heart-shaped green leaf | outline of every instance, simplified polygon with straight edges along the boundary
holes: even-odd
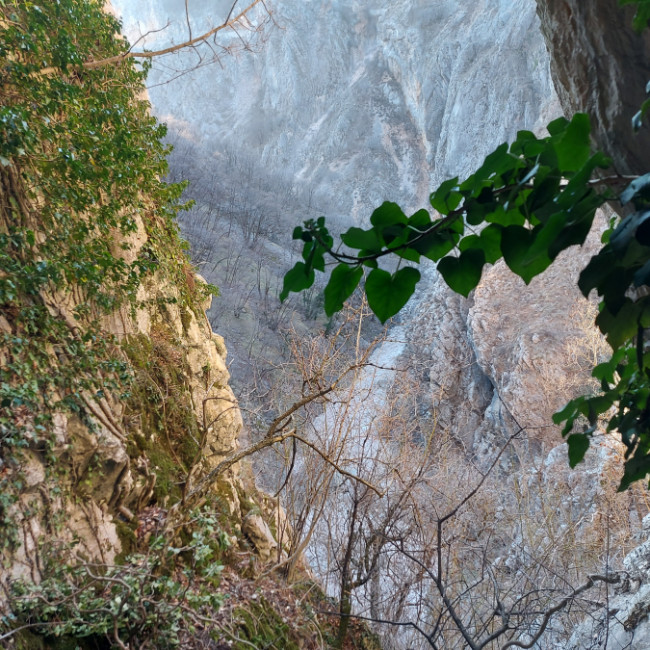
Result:
[[[477,285],[480,280],[483,267],[485,263],[485,255],[482,249],[469,249],[464,251],[457,257],[446,257],[439,261],[437,268],[450,288],[456,292],[466,297]]]
[[[538,235],[541,230],[530,230],[524,227],[512,225],[504,228],[502,232],[501,245],[504,259],[509,268],[518,275],[528,284],[537,275],[547,268],[552,261],[549,256],[546,247],[537,242]]]
[[[564,131],[553,138],[559,167],[562,172],[577,172],[588,160],[591,153],[590,130],[590,123],[588,115],[584,113],[576,113],[571,120],[566,125]],[[551,131],[551,125],[549,125],[549,131]]]
[[[330,279],[324,291],[324,305],[325,311],[328,317],[341,310],[345,301],[349,298],[356,288],[362,276],[363,272],[361,267],[352,268],[346,264],[339,264],[332,272]]]
[[[377,251],[381,250],[382,246],[376,231],[372,229],[368,230],[364,230],[356,227],[352,227],[347,232],[342,234],[341,237],[342,241],[349,247],[355,249],[370,250]]]
[[[590,440],[588,435],[581,433],[576,433],[568,436],[567,440],[568,448],[569,464],[571,468],[575,468],[583,459],[590,445]]]
[[[463,238],[458,246],[461,251],[473,249],[481,249],[484,253],[486,263],[493,264],[502,256],[500,244],[501,242],[501,228],[496,225],[490,225],[482,230],[480,235],[470,235]]]
[[[419,270],[409,267],[398,269],[396,273],[392,274],[382,269],[375,269],[370,272],[366,281],[365,288],[369,306],[379,319],[383,323],[399,312],[413,294],[415,287],[421,276]]]
[[[430,195],[430,201],[433,208],[442,214],[447,214],[457,208],[463,196],[458,190],[458,177],[443,182],[435,192]]]
[[[280,295],[280,300],[284,301],[290,292],[299,292],[312,286],[315,278],[314,270],[310,268],[303,262],[297,262],[295,265],[284,277],[283,289]]]
[[[380,207],[375,210],[371,216],[370,221],[373,226],[379,230],[395,224],[406,224],[408,221],[407,217],[398,205],[392,202],[384,202]]]

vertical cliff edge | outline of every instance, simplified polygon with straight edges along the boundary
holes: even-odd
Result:
[[[270,640],[288,648],[312,647],[323,633],[312,608],[317,596],[303,594],[300,600],[280,580],[257,578],[263,562],[278,562],[283,552],[276,539],[284,519],[276,501],[259,492],[235,462],[205,482],[210,471],[236,451],[243,420],[230,386],[223,338],[213,332],[204,313],[218,290],[194,273],[175,223],[182,186],[165,183],[167,149],[160,141],[166,130],[152,117],[142,92],[145,73],[119,57],[127,50],[117,23],[98,0],[67,0],[40,7],[29,3],[2,3],[0,18],[0,646],[18,648],[90,648],[245,647]]]

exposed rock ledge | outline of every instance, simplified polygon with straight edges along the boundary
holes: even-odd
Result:
[[[557,93],[565,111],[569,114],[580,110],[591,115],[596,143],[613,158],[617,170],[621,173],[646,173],[649,167],[650,130],[646,128],[635,134],[631,127],[631,118],[639,109],[645,98],[644,89],[650,77],[650,30],[637,34],[631,26],[636,6],[620,7],[618,2],[610,0],[537,0],[538,13],[551,58],[551,70]]]
[[[153,503],[165,506],[165,497],[154,497],[157,481],[160,485],[162,469],[146,451],[132,441],[148,439],[151,447],[160,445],[145,428],[146,413],[129,411],[121,399],[108,394],[98,401],[88,400],[94,427],[92,431],[78,417],[61,414],[55,415],[53,453],[56,459],[56,472],[47,471],[45,455],[38,449],[26,450],[21,471],[25,487],[10,513],[19,528],[19,546],[3,559],[8,570],[0,573],[0,580],[25,577],[38,582],[41,563],[39,553],[44,539],[49,545],[59,541],[72,544],[76,554],[110,565],[123,548],[120,532],[120,522],[135,528],[139,511]],[[132,340],[145,352],[160,339],[166,339],[172,364],[178,364],[180,388],[195,422],[187,427],[205,434],[201,458],[195,462],[194,477],[208,471],[237,447],[242,421],[236,398],[229,386],[229,374],[225,363],[226,349],[222,337],[212,332],[205,314],[183,305],[177,288],[157,282],[155,277],[139,293],[140,308],[133,314],[125,310],[114,314],[106,321],[106,331],[127,344]],[[219,478],[219,497],[226,502],[233,523],[241,521],[237,465]],[[147,240],[143,228],[139,228],[123,256],[134,257]],[[73,306],[62,302],[56,306],[64,319]],[[164,408],[168,396],[163,395],[157,408]],[[209,295],[201,307],[207,310],[212,299]],[[205,282],[199,275],[189,282]]]
[[[623,575],[622,585],[615,596],[610,599],[607,607],[578,626],[566,646],[566,650],[583,650],[587,648],[594,650],[646,650],[650,645],[650,514],[644,518],[642,535],[647,540],[627,555],[624,561],[625,571]]]

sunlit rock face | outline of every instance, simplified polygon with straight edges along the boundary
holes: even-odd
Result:
[[[421,1],[374,3],[367,0],[298,3],[281,0],[272,5],[274,24],[266,24],[261,40],[239,28],[242,39],[252,39],[253,51],[220,59],[220,64],[202,67],[165,84],[177,69],[190,68],[196,60],[194,52],[178,60],[161,59],[150,75],[150,95],[156,112],[200,152],[209,154],[219,188],[237,187],[253,205],[263,202],[271,209],[289,193],[287,223],[281,225],[287,242],[291,227],[307,216],[326,214],[341,229],[368,219],[373,208],[385,200],[398,201],[407,211],[427,206],[429,192],[445,178],[469,175],[492,149],[524,128],[543,132],[543,125],[560,113],[550,74],[548,57],[532,0],[491,2]],[[500,320],[479,315],[490,307],[477,298],[474,318],[471,304],[452,295],[432,268],[426,271],[418,302],[403,318],[411,323],[409,341],[421,364],[429,365],[430,391],[441,422],[471,446],[502,426],[510,409],[516,416],[531,412],[532,404],[519,398],[526,392],[512,376],[509,360],[518,355],[524,338],[527,346],[544,345],[545,335],[527,331],[516,337]],[[115,0],[130,39],[171,22],[146,45],[152,47],[188,36],[183,1]],[[230,5],[210,18],[197,2],[188,5],[194,35],[223,20]],[[195,250],[205,250],[215,233],[187,218],[182,225]],[[522,305],[523,288],[508,285],[506,294],[499,289],[499,301]],[[208,280],[222,285],[224,279],[206,269]],[[562,339],[562,324],[556,320],[553,335]],[[539,297],[552,300],[553,293],[541,287]],[[532,291],[532,311],[543,310]],[[224,31],[227,45],[235,45],[234,35]],[[252,22],[266,19],[263,12],[251,15]],[[229,332],[219,321],[217,328],[229,338]],[[237,360],[237,343],[228,343]],[[517,324],[525,322],[525,313],[518,313]],[[572,314],[572,304],[558,311]],[[490,406],[490,426],[483,426]],[[497,345],[496,336],[502,336],[506,343]],[[546,417],[548,407],[533,420]],[[492,272],[484,287],[499,274]],[[526,359],[538,353],[523,351]]]
[[[513,139],[520,128],[543,133],[545,124],[562,113],[551,79],[549,60],[534,0],[450,0],[379,3],[368,0],[293,1],[279,0],[272,5],[274,24],[266,24],[262,38],[251,36],[251,30],[225,31],[224,46],[236,48],[241,36],[252,48],[169,81],[179,71],[189,69],[198,61],[193,51],[176,60],[154,63],[149,90],[155,112],[188,142],[224,196],[234,187],[251,205],[268,207],[266,215],[277,215],[279,205],[289,206],[277,224],[274,255],[289,267],[292,260],[286,248],[292,226],[309,216],[324,214],[341,229],[367,220],[373,208],[385,200],[398,201],[407,211],[427,206],[429,192],[445,178],[468,176],[498,144]],[[450,292],[432,266],[425,268],[418,294],[401,317],[406,354],[417,361],[436,425],[447,431],[479,466],[487,466],[508,435],[523,427],[528,432],[521,452],[537,459],[562,441],[557,428],[549,427],[551,414],[586,386],[590,367],[604,353],[602,341],[592,332],[593,308],[579,295],[576,276],[599,245],[598,229],[582,249],[568,251],[527,287],[501,263],[487,269],[477,289],[468,301]],[[538,0],[540,14],[555,57],[554,68],[567,113],[593,100],[600,107],[600,95],[590,93],[589,70],[616,29],[589,50],[589,22],[577,24],[588,8],[576,0]],[[183,0],[113,0],[131,40],[170,21],[171,27],[147,40],[148,48],[187,37]],[[216,230],[205,221],[185,219],[181,224],[195,251],[210,251]],[[193,35],[207,28],[211,19],[197,0],[188,4]],[[548,485],[556,481],[566,452],[563,447],[548,455]],[[624,124],[602,108],[601,137]],[[222,22],[231,6],[213,2],[212,25]],[[595,480],[575,492],[588,504],[600,482]],[[595,476],[602,470],[604,459],[594,455],[588,459]],[[201,267],[208,280],[221,285],[223,275]],[[237,348],[220,322],[219,327],[236,359]],[[598,61],[614,80],[618,73],[601,57]],[[575,61],[583,66],[585,81],[576,74]],[[566,20],[561,13],[573,2],[573,12]],[[266,18],[263,13],[251,16],[253,24]],[[243,318],[232,331],[243,329]],[[564,635],[556,647],[566,647]],[[572,100],[574,91],[585,100]]]
[[[239,27],[240,38],[251,41],[253,52],[221,57],[220,64],[201,68],[170,83],[157,84],[174,76],[170,70],[190,67],[198,60],[192,51],[177,60],[165,59],[155,65],[150,77],[150,94],[156,113],[173,127],[182,125],[186,136],[221,159],[231,152],[240,160],[249,158],[262,176],[289,185],[297,196],[310,196],[312,205],[322,213],[342,216],[346,221],[367,219],[370,210],[386,199],[402,201],[408,209],[425,206],[434,181],[447,176],[467,173],[492,146],[513,135],[521,128],[531,128],[555,106],[548,68],[548,60],[532,0],[488,2],[424,1],[371,2],[367,0],[336,0],[328,2],[293,2],[281,0],[270,4],[275,24],[267,24],[261,39]],[[182,0],[114,0],[130,39],[171,22],[170,27],[146,40],[148,48],[187,36]],[[188,3],[194,35],[224,18],[231,4],[222,2],[210,15],[200,2]],[[223,32],[223,45],[235,47],[238,39],[230,30]],[[256,12],[251,19],[264,21],[265,12]]]
[[[608,0],[537,0],[542,29],[552,56],[552,74],[563,106],[567,112],[583,111],[591,115],[595,138],[599,146],[612,157],[619,173],[646,173],[650,165],[650,131],[646,128],[635,134],[631,127],[631,118],[639,109],[646,96],[645,88],[650,76],[650,33],[647,29],[640,35],[631,28],[635,7],[620,8],[619,3]]]
[[[648,618],[648,612],[650,605],[650,587],[648,567],[650,566],[650,516],[646,516],[643,521],[643,528],[640,535],[642,543],[624,558],[624,571],[620,576],[620,582],[616,585],[615,594],[609,601],[606,608],[597,611],[595,615],[587,619],[578,626],[564,647],[568,650],[581,650],[586,647],[595,650],[644,650],[650,646],[650,624]]]

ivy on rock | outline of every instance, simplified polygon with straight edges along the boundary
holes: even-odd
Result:
[[[120,397],[130,387],[130,370],[115,341],[106,331],[106,317],[120,308],[132,311],[140,307],[138,288],[156,271],[183,287],[186,262],[177,233],[175,219],[183,186],[164,183],[167,149],[161,140],[166,130],[149,113],[149,103],[140,99],[146,72],[130,63],[89,70],[79,68],[79,62],[123,54],[130,46],[119,34],[120,24],[104,11],[104,0],[60,0],[53,2],[0,0],[0,361],[0,466],[20,467],[20,450],[28,446],[48,450],[51,441],[52,413],[72,413],[92,426],[88,403],[111,393]],[[139,250],[129,250],[137,233],[142,223],[148,238]],[[7,494],[6,475],[0,478],[0,490]],[[41,74],[43,68],[52,68],[57,74]],[[0,524],[6,509],[0,502]]]

